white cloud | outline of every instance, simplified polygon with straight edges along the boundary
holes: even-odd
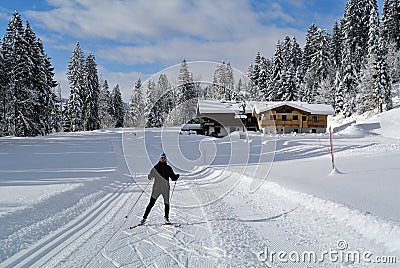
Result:
[[[199,42],[195,40],[187,38],[176,38],[150,45],[144,46],[121,46],[101,49],[97,51],[99,57],[113,61],[130,65],[139,64],[144,64],[156,62],[161,62],[165,65],[177,64],[184,58],[191,60],[202,60],[219,61],[223,59],[230,62],[238,68],[246,70],[248,65],[251,63],[258,51],[267,56],[273,55],[276,42],[280,39],[282,40],[286,35],[293,36],[300,36],[297,41],[302,42],[303,38],[302,32],[291,29],[282,29],[270,27],[261,35],[256,35],[240,40],[233,42],[229,41]]]
[[[231,39],[249,32],[247,26],[257,27],[257,20],[246,1],[199,1],[171,0],[167,1],[159,0],[150,1],[144,0],[130,1],[87,0],[55,1],[47,1],[56,8],[49,11],[30,11],[24,12],[30,17],[40,22],[52,31],[68,34],[72,36],[89,37],[97,37],[121,40],[125,42],[146,43],[142,38],[151,38],[155,40],[161,40],[172,35],[186,35],[198,37],[210,40]]]
[[[262,13],[262,17],[267,20],[277,20],[277,19],[287,23],[292,23],[296,22],[296,19],[284,11],[281,5],[277,3],[273,3],[269,6],[268,10]]]
[[[221,62],[221,60],[230,61],[232,65],[245,73],[248,65],[252,63],[258,51],[268,57],[272,56],[278,39],[282,39],[287,35],[295,35],[301,44],[304,39],[304,32],[291,28],[280,28],[263,25],[261,21],[266,13],[258,13],[253,10],[249,1],[243,0],[234,1],[224,0],[218,1],[154,0],[120,1],[98,0],[46,0],[54,8],[46,11],[30,11],[24,12],[29,18],[46,29],[46,40],[55,37],[52,46],[63,49],[80,39],[82,45],[90,41],[93,46],[89,49],[95,54],[97,59],[101,59],[103,65],[115,63],[124,66],[132,66],[132,70],[110,71],[111,66],[99,67],[99,74],[104,76],[109,82],[110,87],[119,82],[125,102],[129,98],[133,85],[139,76],[143,79],[146,75],[135,69],[140,64],[164,66],[179,64],[184,57],[190,61],[200,60]],[[280,5],[274,3],[268,14],[286,22],[295,20],[290,16],[286,14]],[[65,73],[56,77],[68,88],[65,78]]]

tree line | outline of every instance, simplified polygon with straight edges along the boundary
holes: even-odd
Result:
[[[124,105],[118,83],[113,89],[111,94],[110,92],[107,80],[99,81],[97,67],[95,60],[95,56],[91,53],[85,58],[79,42],[77,42],[68,65],[67,78],[69,82],[70,90],[70,94],[68,99],[62,110],[62,130],[66,132],[85,131],[90,131],[102,128],[113,127],[122,127],[124,116]]]
[[[88,131],[101,128],[129,126],[156,127],[176,125],[192,120],[195,114],[197,98],[210,99],[270,101],[299,101],[331,104],[337,113],[346,116],[371,111],[375,113],[392,109],[392,85],[400,82],[400,0],[385,0],[381,17],[378,13],[377,0],[349,0],[346,5],[343,17],[339,22],[335,22],[331,33],[312,24],[307,31],[304,48],[300,47],[295,37],[287,37],[277,42],[274,55],[269,59],[257,52],[254,63],[250,64],[247,73],[235,81],[232,68],[229,62],[220,62],[214,71],[213,81],[208,84],[199,83],[200,77],[194,78],[185,59],[181,63],[177,81],[173,85],[164,73],[155,79],[150,79],[143,85],[140,79],[136,81],[126,110],[118,84],[110,91],[107,80],[99,80],[94,54],[90,52],[86,58],[78,41],[68,64],[67,78],[69,83],[70,93],[66,102],[62,103],[60,87],[54,79],[54,69],[41,41],[30,26],[27,20],[24,24],[19,14],[15,11],[1,40],[0,59],[0,135],[29,136],[43,135],[59,131]]]
[[[312,24],[307,31],[304,48],[300,47],[295,37],[286,36],[283,41],[279,40],[276,45],[275,53],[271,58],[267,58],[258,53],[246,74],[235,81],[230,63],[221,62],[215,69],[212,83],[204,86],[194,81],[193,76],[188,70],[185,59],[181,64],[179,75],[179,85],[169,85],[165,75],[161,74],[157,85],[150,80],[146,89],[141,89],[141,80],[137,81],[126,115],[130,126],[158,127],[170,122],[184,123],[195,115],[195,104],[186,103],[187,108],[192,105],[192,109],[183,109],[179,107],[189,99],[184,97],[186,88],[194,98],[246,101],[301,101],[309,103],[322,103],[332,105],[338,115],[348,116],[370,112],[376,113],[392,109],[392,85],[400,82],[400,0],[385,0],[381,17],[378,13],[377,0],[349,0],[346,5],[343,17],[339,22],[335,22],[331,33]],[[146,111],[142,115],[139,111]]]
[[[363,113],[369,111],[381,112],[392,109],[392,84],[400,82],[400,0],[384,0],[382,17],[378,15],[377,0],[349,0],[346,5],[343,17],[339,22],[335,22],[331,34],[313,24],[308,28],[304,49],[300,48],[295,37],[287,37],[282,41],[278,41],[275,52],[272,58],[268,59],[258,53],[253,64],[248,69],[249,82],[247,86],[249,91],[246,97],[252,100],[275,101],[292,101],[297,100],[312,103],[325,103],[333,106],[337,114],[341,114],[347,117],[357,113]]]
[[[50,58],[46,54],[44,50],[42,41],[35,34],[28,21],[24,23],[19,14],[15,11],[9,23],[5,35],[1,38],[0,61],[0,136],[10,135],[17,136],[28,136],[45,135],[54,131],[60,131],[60,117],[61,97],[54,90],[57,84],[54,78],[54,69],[51,64]]]
[[[29,136],[46,135],[53,132],[66,131],[87,131],[109,127],[123,127],[124,105],[118,83],[110,94],[107,80],[99,81],[95,56],[90,52],[86,59],[78,41],[75,47],[68,65],[67,77],[71,91],[68,100],[63,105],[61,95],[61,88],[54,79],[55,73],[50,59],[45,52],[42,42],[26,20],[25,25],[19,13],[15,11],[10,20],[5,35],[1,38],[0,57],[0,136]]]

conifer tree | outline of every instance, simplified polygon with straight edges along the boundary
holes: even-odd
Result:
[[[195,84],[193,80],[193,77],[190,72],[187,63],[185,59],[181,63],[178,77],[177,96],[177,105],[179,105],[179,114],[176,119],[176,123],[185,123],[195,115],[195,109],[197,101],[197,95]]]
[[[85,83],[84,76],[84,59],[83,52],[78,41],[75,47],[68,66],[67,77],[69,82],[70,88],[70,95],[64,110],[63,111],[63,125],[64,131],[80,131],[84,130],[83,105],[83,99],[85,95],[84,87]]]
[[[144,122],[144,112],[145,106],[143,96],[141,79],[139,78],[136,82],[129,102],[128,107],[125,118],[125,122],[126,126],[136,127],[141,126],[143,126]]]
[[[115,124],[115,126],[113,126],[117,128],[125,126],[124,125],[124,104],[122,98],[121,92],[119,86],[119,84],[116,84],[116,85],[113,89],[111,97],[112,99],[112,108],[113,112],[112,112]]]
[[[83,103],[83,112],[84,126],[85,130],[90,131],[95,130],[100,128],[99,109],[99,103],[98,105],[100,90],[97,71],[97,66],[94,55],[90,53],[87,58],[85,63],[84,70],[85,86],[84,95],[82,99]]]
[[[384,40],[389,44],[394,44],[396,50],[400,50],[400,30],[399,32],[400,26],[400,0],[385,0],[383,5],[382,28],[382,32]]]
[[[109,86],[107,80],[105,80],[100,82],[100,86],[99,105],[99,116],[101,129],[102,128],[114,127],[115,125],[113,114],[112,100],[111,95],[109,90]]]

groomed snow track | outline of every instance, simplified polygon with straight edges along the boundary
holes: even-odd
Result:
[[[316,215],[312,208],[288,200],[273,186],[269,191],[267,186],[261,189],[263,193],[249,194],[246,190],[250,183],[239,175],[231,171],[209,168],[199,172],[189,180],[183,176],[177,185],[171,211],[171,220],[183,224],[179,228],[162,226],[163,205],[161,201],[157,202],[149,218],[148,224],[129,231],[129,227],[139,221],[148,200],[148,190],[140,200],[128,219],[124,218],[146,182],[145,176],[137,177],[138,184],[132,183],[118,183],[110,186],[110,192],[79,217],[70,222],[59,230],[45,237],[32,246],[1,263],[1,267],[97,267],[265,267],[274,265],[260,260],[260,253],[267,248],[271,251],[276,250],[296,251],[300,252],[314,250],[318,252],[331,248],[335,249],[337,240],[344,239],[352,247],[359,249],[365,248],[377,254],[382,254],[386,251],[372,241],[367,242],[366,238],[329,216],[329,212],[324,215]],[[335,267],[329,262],[307,264],[307,267]],[[285,267],[304,267],[304,263],[290,263],[285,263]],[[350,267],[371,267],[366,264],[346,264]],[[239,187],[235,187],[228,192],[223,189],[236,183]]]

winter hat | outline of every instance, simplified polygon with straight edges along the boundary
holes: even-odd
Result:
[[[166,154],[164,152],[160,154],[160,158],[166,158]]]

